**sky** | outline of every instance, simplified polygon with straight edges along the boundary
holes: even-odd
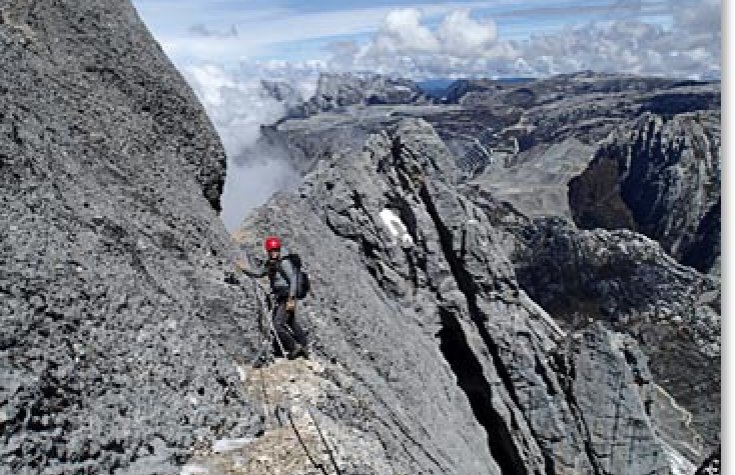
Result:
[[[475,77],[540,77],[583,70],[698,79],[719,79],[721,72],[721,0],[471,0],[459,1],[417,0],[400,2],[393,0],[132,0],[138,13],[202,102],[219,133],[228,155],[228,171],[222,202],[222,217],[228,229],[234,229],[253,208],[264,202],[274,191],[296,187],[300,178],[284,157],[265,156],[256,147],[261,125],[273,123],[284,115],[287,107],[266,93],[260,79],[287,81],[305,100],[314,92],[319,72],[367,71],[416,79]]]
[[[289,0],[134,0],[135,6],[164,49],[177,64],[189,64],[205,60],[233,66],[244,61],[255,63],[284,61],[294,64],[319,64],[332,69],[369,69],[419,77],[450,74],[543,75],[567,71],[575,66],[613,69],[621,66],[633,72],[660,74],[671,70],[668,63],[675,64],[674,73],[684,76],[715,77],[719,73],[720,0],[483,0],[451,2],[420,0],[401,2],[390,0],[313,0],[308,2]],[[717,65],[709,64],[703,71],[698,61],[716,59]],[[583,48],[575,55],[574,47]],[[439,63],[455,65],[438,67]]]

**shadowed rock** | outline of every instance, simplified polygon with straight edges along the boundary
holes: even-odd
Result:
[[[570,183],[569,198],[576,223],[585,228],[626,228],[636,230],[658,241],[674,257],[702,271],[708,271],[714,267],[720,255],[720,116],[719,112],[681,114],[669,118],[653,115],[644,115],[630,128],[622,128],[612,135],[600,148],[586,171]]]

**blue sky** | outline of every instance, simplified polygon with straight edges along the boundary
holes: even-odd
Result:
[[[337,40],[364,43],[380,29],[387,14],[398,8],[415,7],[423,12],[422,23],[430,28],[436,27],[447,13],[456,9],[469,9],[471,18],[493,20],[497,27],[498,37],[504,40],[522,40],[534,34],[556,32],[567,26],[633,19],[670,29],[674,10],[694,3],[690,0],[570,0],[566,1],[526,0],[463,1],[455,2],[420,0],[401,2],[390,0],[318,0],[309,2],[289,0],[262,1],[206,0],[132,0],[141,16],[175,62],[207,59],[225,63],[242,59],[261,60],[277,59],[291,61],[328,58],[327,46]],[[207,38],[190,30],[195,24],[214,34]],[[234,25],[237,36],[226,36]]]

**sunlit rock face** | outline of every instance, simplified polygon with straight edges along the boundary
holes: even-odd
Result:
[[[574,208],[559,201],[559,190],[594,157],[609,133],[645,112],[663,116],[720,107],[712,84],[636,83],[579,75],[462,96],[449,105],[424,99],[409,82],[370,78],[358,90],[343,76],[323,84],[335,96],[304,117],[292,117],[264,131],[265,146],[279,147],[305,176],[297,192],[278,194],[253,213],[236,233],[239,249],[255,260],[265,235],[276,234],[301,255],[312,282],[311,294],[296,307],[311,340],[311,361],[277,361],[259,370],[250,365],[263,346],[261,295],[252,281],[230,275],[234,248],[217,215],[225,170],[223,148],[200,106],[140,22],[129,2],[19,2],[3,9],[0,36],[3,46],[1,158],[0,296],[0,474],[193,473],[200,468],[246,474],[267,465],[274,473],[313,474],[290,429],[274,421],[274,409],[288,407],[304,431],[306,447],[324,455],[313,421],[319,420],[343,474],[672,474],[692,472],[719,433],[719,380],[701,380],[719,373],[719,280],[674,260],[658,243],[633,231],[577,230],[569,218]],[[515,175],[539,186],[521,194],[507,192]],[[266,86],[270,92],[292,102],[288,89]],[[687,374],[668,378],[682,357]],[[546,184],[540,206],[528,198]]]

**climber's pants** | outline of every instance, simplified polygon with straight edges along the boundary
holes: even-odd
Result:
[[[290,312],[286,310],[287,299],[283,298],[279,298],[276,302],[276,306],[273,316],[273,322],[276,333],[285,351],[290,352],[294,349],[297,343],[306,346],[307,342],[305,333],[298,323],[295,317],[295,312]]]

